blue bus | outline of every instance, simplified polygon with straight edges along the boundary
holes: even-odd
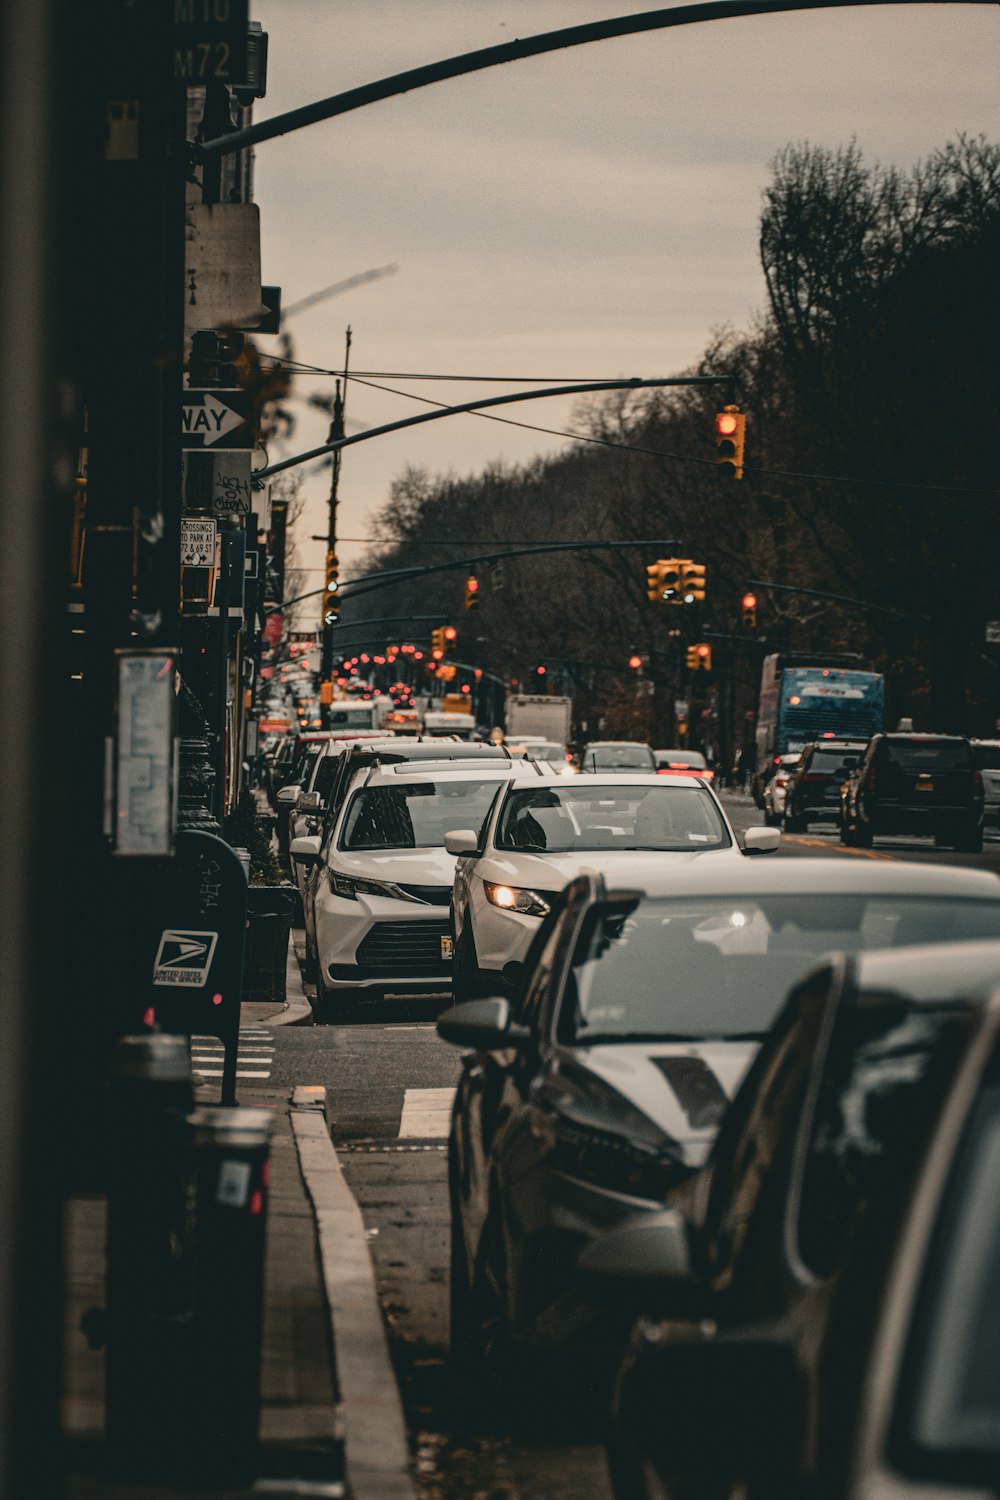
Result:
[[[883,727],[885,687],[883,674],[855,668],[853,664],[861,659],[833,654],[800,656],[776,653],[766,657],[763,664],[756,737],[758,771],[772,758],[800,750],[805,744],[825,738],[867,740]]]

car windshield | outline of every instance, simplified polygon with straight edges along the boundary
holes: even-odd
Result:
[[[861,755],[861,750],[845,750],[819,749],[813,753],[808,766],[809,772],[834,774],[838,771],[848,771],[856,765]]]
[[[670,851],[692,851],[731,847],[730,835],[714,801],[698,783],[681,786],[590,786],[585,778],[577,778],[560,785],[512,790],[505,802],[497,827],[496,846],[501,849],[547,852],[587,851],[609,849]]]
[[[707,764],[705,757],[700,752],[681,750],[656,751],[656,762],[659,769],[671,766],[682,767],[688,766],[701,769],[706,768]]]
[[[361,788],[349,801],[338,846],[344,850],[397,849],[443,847],[445,833],[451,830],[470,829],[478,833],[497,793],[497,780],[442,779],[434,782],[414,782],[388,786]]]
[[[973,745],[973,760],[976,767],[989,770],[1000,770],[1000,747],[983,745]]]
[[[1000,901],[916,897],[907,895],[788,894],[640,900],[619,915],[594,914],[580,936],[559,1027],[564,1040],[578,1043],[644,1038],[760,1037],[769,1028],[790,989],[827,953],[1000,936]]]
[[[528,757],[537,761],[551,762],[564,761],[566,757],[566,751],[564,746],[554,744],[527,745],[527,753]]]
[[[885,749],[890,759],[905,769],[914,771],[933,770],[968,769],[971,763],[968,743],[958,740],[893,741],[885,741]]]
[[[595,747],[587,751],[587,762],[597,769],[616,769],[620,768],[647,769],[655,766],[655,761],[650,749],[643,745],[622,745],[614,746]]]

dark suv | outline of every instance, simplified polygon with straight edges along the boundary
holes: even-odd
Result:
[[[982,775],[975,766],[970,741],[962,736],[924,734],[881,734],[874,736],[843,788],[841,811],[841,840],[845,845],[870,847],[874,837],[887,834],[931,834],[939,846],[950,845],[962,852],[978,852],[982,849],[984,802]]]
[[[792,772],[786,792],[783,823],[786,832],[795,833],[805,832],[811,820],[830,819],[839,823],[841,804],[841,787],[865,750],[867,742],[829,739],[806,745],[799,762]]]

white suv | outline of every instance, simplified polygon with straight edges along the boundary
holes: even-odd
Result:
[[[521,762],[485,758],[481,761],[449,761],[379,765],[357,772],[326,846],[325,865],[312,883],[312,912],[317,963],[317,1014],[320,1019],[340,1018],[361,993],[374,1000],[388,993],[407,995],[447,994],[451,987],[452,939],[450,909],[455,860],[444,847],[445,832],[457,826],[479,830],[502,784],[511,778],[536,784],[542,779],[539,769]],[[320,863],[319,838],[295,839],[292,857],[305,865]]]
[[[554,896],[573,878],[586,870],[598,873],[614,888],[660,889],[664,877],[675,873],[681,890],[685,869],[776,849],[781,837],[774,829],[753,828],[744,837],[744,852],[714,791],[700,777],[618,772],[548,780],[544,785],[511,783],[480,832],[456,824],[446,839],[446,848],[457,857],[453,904],[455,948],[454,990],[457,1003],[481,995],[507,993],[512,987],[531,941]]]

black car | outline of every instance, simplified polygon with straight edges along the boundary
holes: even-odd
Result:
[[[975,764],[970,740],[957,735],[891,733],[874,735],[843,787],[841,809],[841,840],[847,846],[870,847],[875,836],[899,834],[932,835],[939,846],[951,846],[962,852],[978,852],[982,850],[984,802],[983,779]]]
[[[810,821],[831,820],[839,823],[841,807],[841,787],[861,757],[867,742],[829,739],[806,745],[797,766],[793,769],[786,791],[783,820],[784,831],[792,833],[806,832]]]
[[[889,947],[920,939],[1000,938],[1000,885],[987,871],[829,859],[811,861],[741,862],[720,873],[688,871],[681,888],[663,896],[605,891],[597,875],[581,875],[563,890],[534,936],[514,998],[467,1001],[438,1018],[439,1035],[465,1049],[449,1138],[449,1192],[452,1215],[452,1353],[475,1377],[493,1373],[506,1385],[543,1350],[567,1344],[584,1351],[611,1348],[622,1331],[615,1313],[579,1294],[574,1262],[584,1243],[632,1215],[659,1211],[667,1194],[704,1164],[728,1105],[791,988],[831,949]],[[808,1072],[812,1035],[798,1037],[794,1068]]]
[[[981,1010],[974,1001],[992,992],[1000,973],[1000,943],[991,940],[954,947],[921,947],[831,960],[796,987],[726,1116],[707,1167],[672,1195],[670,1208],[595,1242],[581,1258],[583,1272],[603,1272],[603,1286],[644,1287],[648,1311],[635,1325],[616,1388],[610,1458],[616,1500],[652,1500],[653,1495],[839,1495],[844,1477],[845,1441],[885,1272],[885,1251],[907,1202],[910,1165],[974,1041]],[[834,1293],[852,1256],[858,1273],[851,1302]]]

